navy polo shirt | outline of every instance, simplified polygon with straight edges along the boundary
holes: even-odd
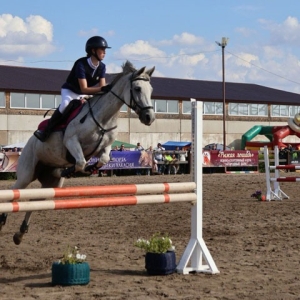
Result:
[[[100,62],[98,68],[94,69],[88,64],[87,57],[82,57],[75,62],[72,68],[70,73],[67,78],[66,82],[62,85],[62,88],[68,89],[72,91],[77,94],[82,94],[79,84],[78,79],[86,79],[87,81],[87,86],[90,87],[94,86],[99,83],[100,79],[105,77],[106,69],[106,67],[104,63]]]

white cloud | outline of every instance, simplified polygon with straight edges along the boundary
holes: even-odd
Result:
[[[257,56],[249,53],[244,53],[242,52],[237,54],[238,58],[234,60],[234,61],[237,66],[241,66],[249,68],[251,67],[251,63],[254,62],[252,63],[256,62],[257,63],[259,59]]]
[[[117,54],[117,55],[129,60],[132,59],[138,59],[136,58],[142,59],[140,58],[150,57],[154,59],[157,58],[163,58],[167,55],[162,51],[157,48],[152,46],[148,41],[138,40],[135,42],[130,44],[126,44],[121,47],[120,48]]]
[[[41,56],[54,52],[55,48],[52,42],[53,40],[53,27],[51,23],[42,17],[37,15],[36,16],[32,15],[28,17],[24,20],[19,17],[15,17],[9,14],[2,14],[0,17],[0,55],[6,57],[15,57],[16,54],[20,56],[32,56],[30,55]]]
[[[198,37],[192,34],[185,32],[179,35],[174,35],[173,39],[174,43],[176,43],[180,45],[186,46],[193,45],[200,45],[204,43],[204,39],[202,37]]]
[[[270,32],[270,40],[272,44],[279,45],[285,44],[296,45],[300,46],[300,24],[297,18],[289,16],[283,23],[276,23],[272,21],[261,19],[259,21],[263,26],[266,29]]]
[[[201,53],[193,55],[182,55],[178,57],[178,61],[181,65],[192,66],[196,66],[199,62],[204,60],[205,59],[205,55]]]
[[[174,35],[171,40],[162,40],[158,42],[156,42],[157,45],[164,46],[173,46],[173,45],[189,47],[189,46],[198,45],[205,45],[205,41],[204,38],[191,34],[191,33],[184,32],[178,35]]]

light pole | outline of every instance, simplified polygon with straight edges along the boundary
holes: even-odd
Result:
[[[226,148],[226,109],[225,89],[225,65],[224,54],[224,50],[228,42],[229,38],[222,37],[222,43],[216,42],[218,46],[222,47],[222,71],[223,89],[223,150],[227,149]]]

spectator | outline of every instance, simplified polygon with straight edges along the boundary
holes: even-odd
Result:
[[[152,156],[151,154],[153,164],[152,165],[152,171],[153,173],[157,173],[158,171],[158,169],[157,160],[155,159],[153,151],[154,151],[152,146],[149,146],[149,148],[145,150],[152,153]],[[150,173],[147,174],[150,175]]]
[[[178,171],[180,166],[179,163],[178,154],[175,153],[175,150],[174,153],[172,155],[172,162],[171,173],[175,174],[176,175]]]
[[[141,146],[140,142],[138,142],[136,147],[135,150],[136,151],[141,151],[145,149]]]
[[[123,143],[118,151],[126,151],[125,148],[124,144]]]
[[[179,156],[179,161],[181,162],[185,162],[187,159],[187,152],[184,152],[182,151]],[[187,164],[184,163],[180,164],[180,172],[181,174],[185,174],[186,172],[186,165]]]
[[[123,170],[121,169],[117,169],[116,171],[116,175],[118,175],[119,176],[124,174]],[[121,144],[121,146],[119,150],[117,151],[126,151],[124,144]]]
[[[150,147],[146,149],[147,152],[151,152],[151,155],[150,156],[153,164],[152,165],[152,171],[158,172],[157,171],[157,163],[155,163],[152,157],[153,152],[153,148],[152,146],[148,146]],[[151,169],[147,169],[147,175],[150,175],[151,171],[150,173]]]
[[[295,151],[294,150],[291,144],[288,144],[287,148],[286,149],[287,151],[291,152]]]
[[[172,163],[173,159],[171,155],[170,156],[169,152],[165,152],[164,154],[163,152],[163,159],[165,163],[164,166],[164,171],[166,171],[169,176],[170,174],[170,164]]]
[[[138,142],[136,148],[135,146],[135,151],[142,151],[145,149],[141,146],[140,142]],[[141,171],[143,170],[140,169],[136,169],[136,175],[141,175]]]
[[[166,148],[162,147],[161,143],[158,143],[156,148],[154,150],[154,158],[156,161],[158,169],[158,173],[161,174],[163,174],[163,170],[164,168],[163,164],[158,163],[163,161],[163,158],[162,151],[165,151],[165,149]]]
[[[152,152],[153,151],[153,147],[151,145],[150,147],[145,150],[147,151],[151,151]]]

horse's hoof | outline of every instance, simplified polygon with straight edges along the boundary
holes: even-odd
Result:
[[[73,177],[71,176],[75,174],[75,166],[73,166],[66,169],[64,169],[61,173],[61,177],[64,177],[68,178]]]
[[[3,226],[6,224],[7,214],[6,213],[2,213],[0,216],[0,231],[1,231]]]
[[[20,232],[19,232],[15,233],[15,235],[13,236],[13,240],[16,245],[19,245],[21,243],[23,236],[24,235]]]

